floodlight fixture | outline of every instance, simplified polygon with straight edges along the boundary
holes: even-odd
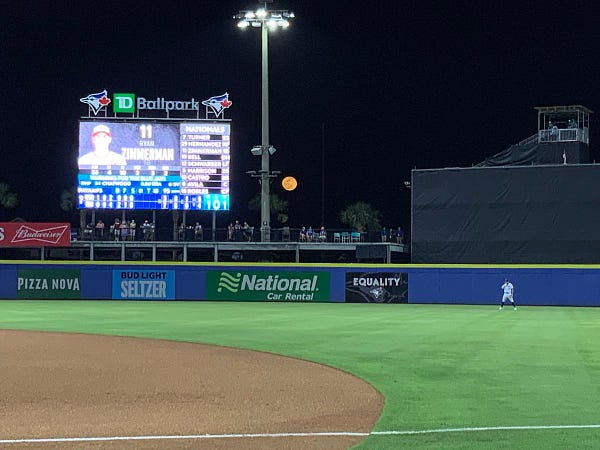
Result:
[[[251,151],[252,155],[261,156],[261,169],[258,173],[254,172],[253,177],[260,177],[259,181],[261,185],[261,238],[263,242],[270,242],[270,197],[269,180],[274,176],[278,175],[270,171],[269,158],[277,151],[269,142],[268,61],[268,37],[269,31],[273,32],[278,28],[288,28],[290,24],[289,20],[295,17],[294,13],[286,10],[273,10],[266,7],[273,0],[263,0],[260,7],[255,10],[243,10],[233,17],[238,20],[238,27],[243,29],[250,28],[261,28],[262,86],[262,136],[261,145],[252,147]]]
[[[234,18],[239,20],[238,25],[239,28],[246,28],[250,26],[255,28],[259,28],[265,25],[272,31],[279,27],[286,28],[290,25],[289,19],[295,18],[295,14],[293,12],[285,10],[273,10],[267,9],[267,1],[264,5],[255,10],[243,10],[238,12],[234,17]]]

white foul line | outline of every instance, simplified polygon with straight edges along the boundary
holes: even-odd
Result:
[[[125,436],[103,437],[77,437],[55,438],[40,438],[18,439],[0,439],[0,444],[29,443],[41,443],[48,442],[52,443],[61,442],[79,442],[102,441],[150,440],[161,440],[176,439],[180,440],[191,439],[208,439],[231,438],[249,438],[272,437],[304,437],[327,436],[367,436],[371,433],[365,432],[312,432],[296,433],[293,432],[289,433],[251,433],[229,434],[213,434],[187,435]]]
[[[558,429],[600,429],[600,424],[591,424],[589,425],[559,425],[537,426],[511,426],[477,427],[454,428],[418,430],[383,431],[361,432],[301,432],[279,433],[256,433],[222,434],[179,435],[133,436],[91,437],[40,438],[14,439],[0,439],[0,444],[35,443],[85,442],[100,441],[158,440],[175,440],[242,438],[261,438],[266,437],[270,438],[291,437],[316,437],[320,436],[327,437],[335,436],[406,435],[461,432],[490,431]]]
[[[589,425],[564,425],[532,426],[506,426],[484,427],[447,428],[443,429],[415,430],[393,431],[372,431],[369,435],[403,435],[426,434],[440,433],[463,432],[507,430],[529,430],[552,429],[581,429],[588,428],[595,429],[600,428],[600,424],[591,424]]]

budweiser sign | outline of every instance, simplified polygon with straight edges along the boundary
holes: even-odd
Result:
[[[0,222],[0,247],[61,247],[70,246],[70,224],[60,223],[28,223]]]

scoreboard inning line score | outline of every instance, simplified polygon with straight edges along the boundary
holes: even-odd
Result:
[[[169,122],[143,121],[115,122],[113,121],[79,121],[78,199],[79,208],[148,210],[160,209],[205,210],[215,211],[230,209],[230,123],[214,122]]]

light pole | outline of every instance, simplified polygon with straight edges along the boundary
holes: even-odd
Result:
[[[255,10],[242,10],[233,18],[238,19],[238,27],[244,29],[250,27],[261,28],[262,82],[262,135],[260,149],[260,153],[256,152],[257,146],[253,147],[252,154],[261,154],[261,169],[259,173],[259,180],[261,187],[261,241],[270,242],[270,180],[274,175],[270,170],[270,157],[275,148],[269,145],[269,112],[268,89],[268,33],[279,28],[288,28],[289,20],[294,17],[293,13],[286,10],[269,10],[266,5],[273,0],[266,0]]]

